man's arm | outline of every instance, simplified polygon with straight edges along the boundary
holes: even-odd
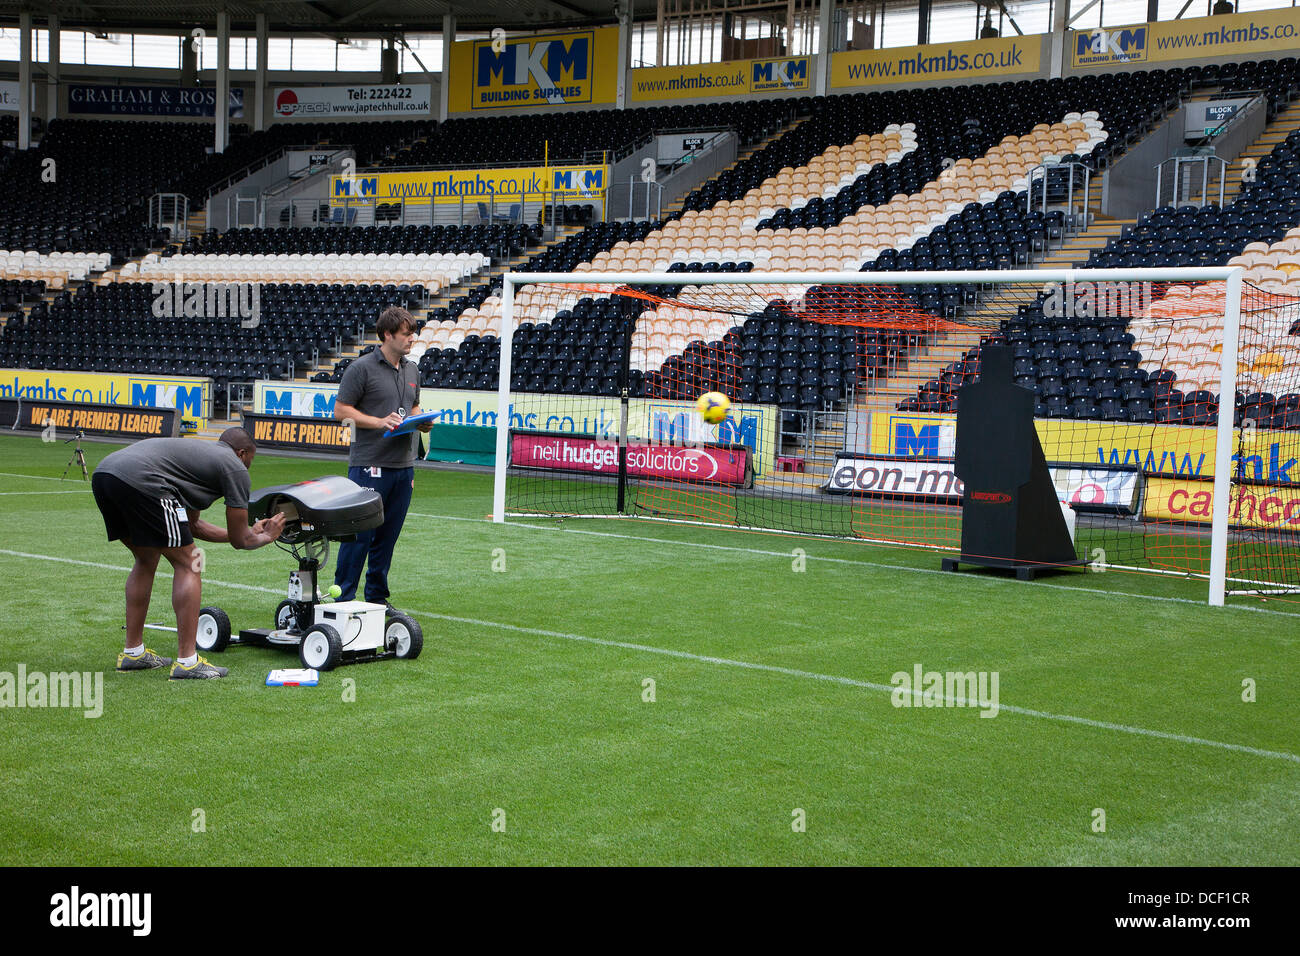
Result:
[[[401,424],[403,417],[395,411],[383,418],[365,414],[354,406],[335,400],[334,415],[337,420],[355,422],[358,428],[389,430]]]
[[[217,543],[230,543],[235,548],[241,550],[253,550],[275,541],[283,530],[285,515],[278,513],[270,519],[261,519],[249,527],[247,509],[228,508],[226,510],[226,528],[222,528],[203,520],[198,512],[192,509],[187,510],[193,536],[200,540]]]
[[[228,543],[230,539],[228,531],[203,520],[198,511],[191,509],[186,509],[193,537],[200,540],[217,543]]]

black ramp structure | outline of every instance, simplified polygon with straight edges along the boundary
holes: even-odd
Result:
[[[985,345],[980,351],[979,379],[958,389],[954,472],[964,485],[962,504],[962,547],[960,559],[943,559],[943,570],[955,570],[962,563],[1015,570],[1021,579],[1030,581],[1039,570],[1080,565],[1033,422],[1034,393],[1013,383],[1011,348]]]

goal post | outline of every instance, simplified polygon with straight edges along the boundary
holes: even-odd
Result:
[[[1227,532],[1229,521],[1232,470],[1216,464],[1230,461],[1234,442],[1235,402],[1230,409],[1221,397],[1236,394],[1241,310],[1242,268],[1233,268],[1226,279],[1226,301],[1220,350],[1219,391],[1220,401],[1215,440],[1216,456],[1214,487],[1211,561],[1209,583],[1209,603],[1213,606],[1223,606],[1225,602],[1227,558]]]
[[[1091,566],[1204,579],[1210,604],[1222,605],[1226,593],[1300,590],[1300,485],[1283,466],[1300,452],[1287,405],[1254,422],[1244,400],[1262,394],[1300,404],[1300,380],[1281,339],[1300,318],[1300,300],[1243,282],[1240,267],[913,272],[505,273],[500,296],[483,303],[500,346],[493,521],[516,515],[646,517],[952,551],[960,540],[960,485],[951,472],[952,421],[961,384],[976,377],[981,347],[1000,343],[1015,350],[1017,382],[1036,392],[1036,425],[1081,558]],[[692,412],[695,396],[720,390],[732,401],[732,415],[710,427]]]

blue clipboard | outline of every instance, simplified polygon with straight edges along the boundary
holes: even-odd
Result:
[[[410,433],[418,428],[422,424],[434,422],[441,418],[442,411],[427,412],[405,418],[400,425],[395,428],[385,432],[385,437],[394,437]]]

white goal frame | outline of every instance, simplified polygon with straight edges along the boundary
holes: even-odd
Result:
[[[508,443],[515,291],[529,284],[724,285],[847,285],[962,284],[1043,286],[1048,283],[1222,281],[1226,283],[1224,338],[1220,355],[1220,396],[1235,396],[1241,316],[1242,267],[1153,267],[1147,268],[852,272],[645,273],[613,272],[536,273],[508,272],[503,275],[496,445],[492,521],[504,523]],[[1225,596],[1235,403],[1221,401],[1218,412],[1208,604],[1223,607]]]

